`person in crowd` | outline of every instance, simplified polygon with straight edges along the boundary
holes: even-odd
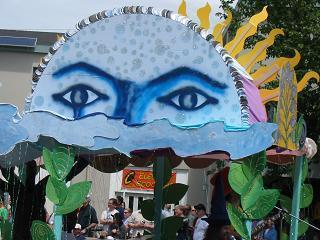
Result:
[[[188,218],[186,218],[184,214],[185,210],[185,206],[180,205],[176,205],[174,209],[174,214],[175,216],[183,218],[183,222],[182,226],[177,232],[177,240],[188,240],[188,229],[189,227],[188,222]]]
[[[122,239],[124,239],[132,234],[130,234],[131,229],[127,228],[128,224],[128,220],[129,218],[132,214],[132,210],[129,208],[125,208],[124,211],[124,216],[123,223],[120,227],[120,238]]]
[[[121,206],[124,204],[124,200],[122,196],[118,196],[116,197],[117,201],[117,205],[116,209],[119,213],[120,217],[119,222],[119,227],[122,226],[124,217],[124,210],[125,208]]]
[[[73,229],[74,229],[76,224],[78,220],[77,214],[78,216],[79,209],[75,209],[74,211],[63,215],[63,220],[62,218],[63,224],[63,231],[67,232],[68,233],[72,233]],[[53,218],[52,221],[52,226],[54,222],[54,217],[52,213]],[[49,221],[50,223],[50,218]]]
[[[201,203],[195,206],[194,207],[196,211],[197,217],[196,223],[194,228],[193,239],[202,240],[205,238],[205,234],[209,225],[210,224],[206,221],[205,220],[207,217],[206,211],[206,207],[202,204]]]
[[[84,240],[86,239],[82,233],[81,234],[81,230],[82,226],[80,224],[76,224],[73,229],[72,232],[72,233],[76,240]]]
[[[120,216],[119,212],[116,208],[118,207],[118,203],[117,199],[113,198],[110,198],[107,203],[107,209],[102,212],[100,220],[100,224],[104,225],[103,226],[103,231],[107,233],[107,235],[111,235],[115,234],[115,230],[117,230],[119,225]]]
[[[173,215],[171,211],[171,205],[169,204],[165,204],[164,209],[162,211],[162,218],[166,218],[171,216]]]
[[[9,213],[6,207],[5,206],[4,202],[3,201],[1,197],[0,200],[0,223],[3,223],[4,221],[8,221]]]
[[[91,199],[91,196],[89,195],[88,194],[80,209],[78,215],[77,221],[81,226],[82,227],[81,234],[85,236],[90,236],[92,235],[92,231],[96,226],[98,223],[98,221],[96,211],[91,205],[90,203]]]
[[[277,237],[278,233],[277,235],[277,229],[276,231],[274,223],[271,218],[269,218],[268,220],[267,218],[266,225],[267,229],[265,229],[262,235],[262,239],[265,240],[275,240],[279,239]]]
[[[132,233],[131,237],[138,237],[143,236],[145,230],[149,232],[153,232],[154,227],[154,223],[146,220],[142,215],[141,210],[137,210],[139,211],[132,213],[132,215],[128,218],[126,226],[127,229],[130,228]]]

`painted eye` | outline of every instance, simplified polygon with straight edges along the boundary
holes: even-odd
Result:
[[[201,90],[194,87],[187,87],[180,89],[173,92],[165,96],[161,97],[157,99],[158,101],[172,106],[179,110],[191,111],[200,109],[208,104],[217,104],[219,101],[215,98],[210,96]]]
[[[72,104],[76,106],[84,106],[98,99],[100,97],[92,91],[87,89],[74,89],[72,90],[71,90],[64,95],[62,97],[66,100]]]
[[[83,84],[79,84],[71,87],[64,91],[65,92],[54,94],[52,95],[53,99],[73,108],[75,115],[77,115],[76,113],[80,110],[93,103],[99,100],[108,100],[110,96],[103,94],[89,86]]]

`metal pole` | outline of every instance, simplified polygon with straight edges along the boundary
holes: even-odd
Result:
[[[157,156],[156,159],[156,170],[157,172],[155,182],[154,196],[155,198],[155,210],[154,208],[155,215],[155,219],[154,224],[155,224],[154,228],[155,240],[161,240],[161,223],[162,205],[163,201],[162,196],[162,190],[164,183],[164,166],[165,166],[164,162],[165,160],[163,156]]]
[[[302,176],[303,160],[303,156],[300,156],[296,158],[295,163],[294,182],[293,196],[292,207],[291,215],[299,217],[300,205],[301,186],[302,182]],[[290,240],[297,240],[298,236],[298,219],[293,217],[291,217],[290,236]]]
[[[54,231],[55,239],[57,240],[61,240],[62,230],[62,215],[60,215],[54,214]],[[56,206],[54,206],[54,211],[56,208]]]

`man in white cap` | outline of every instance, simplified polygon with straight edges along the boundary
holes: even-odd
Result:
[[[73,231],[72,230],[74,236],[76,240],[85,240],[86,238],[82,235],[81,231],[81,227],[82,228],[80,224],[77,223],[74,228]]]

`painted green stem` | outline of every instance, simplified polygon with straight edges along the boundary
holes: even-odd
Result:
[[[158,156],[156,159],[157,163],[156,167],[157,173],[155,181],[155,188],[154,192],[155,202],[155,210],[154,208],[155,214],[155,222],[154,220],[155,225],[154,228],[155,240],[160,240],[161,238],[161,218],[163,201],[162,196],[162,190],[164,183],[164,169],[165,165],[164,162],[165,160],[163,156]]]
[[[59,215],[55,214],[54,217],[54,231],[55,239],[57,240],[61,240],[62,228],[62,215]],[[56,207],[55,208],[56,210]]]
[[[300,200],[302,181],[303,157],[297,157],[295,163],[294,182],[293,197],[292,206],[292,210],[291,214],[294,216],[299,217],[300,205]],[[290,240],[297,240],[298,236],[298,220],[297,218],[291,217],[290,237]]]

